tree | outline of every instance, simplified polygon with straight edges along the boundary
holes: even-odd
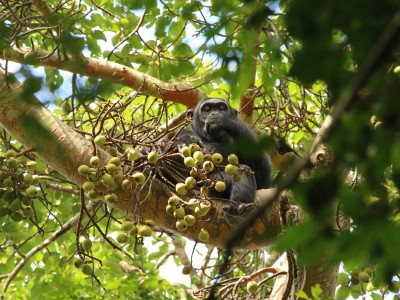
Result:
[[[0,57],[3,61],[0,101],[1,146],[0,205],[2,247],[0,268],[3,282],[3,298],[58,298],[61,292],[68,298],[189,298],[194,297],[225,298],[283,299],[291,297],[322,299],[336,295],[337,300],[369,293],[377,300],[399,289],[400,260],[396,246],[400,244],[399,217],[400,155],[398,106],[400,10],[395,0],[381,0],[379,7],[358,0],[338,1],[196,1],[188,3],[180,1],[82,1],[5,1],[0,9]],[[268,151],[275,168],[274,189],[258,191],[254,209],[239,226],[230,226],[223,217],[223,201],[175,190],[175,182],[184,183],[187,171],[179,153],[163,149],[163,141],[188,125],[184,111],[206,97],[226,97],[260,136],[259,144],[237,143],[237,151]],[[193,294],[181,285],[174,285],[159,277],[158,268],[171,255],[191,279]],[[208,245],[200,267],[184,249],[185,237]],[[40,95],[44,88],[53,96],[47,109]],[[286,265],[273,265],[274,257],[287,252]],[[21,63],[21,68],[10,73],[9,62]],[[343,267],[336,278],[339,262]]]

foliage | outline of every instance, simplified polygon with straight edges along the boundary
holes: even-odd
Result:
[[[236,107],[242,94],[254,94],[254,128],[262,135],[275,135],[286,140],[301,155],[306,154],[329,111],[352,87],[360,76],[357,71],[372,64],[354,98],[330,133],[327,142],[334,155],[334,161],[328,169],[316,170],[310,180],[292,185],[294,199],[309,213],[309,220],[283,234],[277,244],[278,249],[303,248],[301,262],[310,263],[324,255],[332,263],[344,262],[338,281],[337,300],[370,292],[374,300],[391,292],[399,293],[400,260],[397,249],[400,242],[400,165],[400,127],[398,94],[400,57],[399,41],[394,39],[374,61],[371,51],[382,45],[381,38],[398,7],[397,0],[369,1],[300,0],[292,1],[87,1],[27,1],[8,0],[0,9],[0,47],[3,67],[8,67],[15,56],[10,49],[22,49],[24,56],[23,67],[14,74],[23,81],[27,102],[34,93],[39,96],[46,90],[51,92],[50,108],[59,118],[89,139],[101,134],[107,137],[106,150],[122,155],[129,145],[151,148],[161,139],[158,128],[186,109],[181,105],[167,102],[118,83],[109,78],[86,77],[64,73],[61,69],[71,63],[85,69],[83,56],[122,64],[145,74],[170,82],[189,82],[210,96],[228,98]],[[83,204],[79,188],[45,164],[5,132],[1,131],[1,190],[0,211],[1,233],[0,274],[12,279],[5,297],[11,299],[58,299],[61,291],[65,298],[118,299],[179,299],[187,289],[161,278],[156,266],[170,253],[171,238],[168,232],[153,233],[153,238],[132,236],[121,244],[116,240],[126,216],[101,204]],[[221,279],[220,295],[248,298],[244,275],[259,283],[254,299],[268,296],[272,287],[271,269],[263,271],[266,251],[236,253],[225,277]],[[211,258],[201,252],[208,265],[191,269],[191,283],[203,297],[219,275],[219,266],[224,259],[224,251],[218,249]],[[331,229],[332,205],[338,200],[343,213],[351,218],[351,230],[337,234]],[[59,70],[45,64],[48,57],[37,57],[34,50],[46,50],[64,59]],[[31,134],[46,141],[46,133],[37,120],[25,120]],[[74,264],[80,257],[95,270],[86,276]],[[23,257],[50,237],[54,239],[25,263]],[[81,216],[71,229],[54,236],[60,226],[69,222],[74,215]],[[82,237],[90,238],[94,245],[87,251],[81,247]],[[312,295],[299,294],[303,299],[320,298],[320,289],[315,287]],[[144,248],[142,241],[154,239],[154,246]],[[31,183],[28,174],[40,176],[40,182]],[[28,186],[35,186],[36,195],[29,197]],[[11,148],[19,154],[13,163],[14,155],[6,154]],[[31,161],[37,161],[37,169],[27,167]],[[175,263],[185,266],[182,256]],[[21,261],[25,264],[21,270],[15,269]],[[47,66],[38,70],[28,66]],[[84,216],[88,208],[90,217]]]

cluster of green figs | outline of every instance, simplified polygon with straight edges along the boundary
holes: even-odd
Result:
[[[7,150],[3,158],[3,164],[0,173],[0,217],[9,216],[13,221],[18,222],[33,217],[35,212],[33,206],[33,199],[37,198],[40,180],[40,176],[34,173],[37,167],[37,163],[34,161],[24,161],[22,157],[18,157],[16,151],[12,150]]]

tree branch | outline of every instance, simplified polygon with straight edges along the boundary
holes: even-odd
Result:
[[[36,50],[30,51],[26,48],[24,52],[20,49],[12,48],[6,59],[0,50],[0,58],[23,64],[30,64],[37,66],[51,67],[90,77],[98,78],[112,82],[122,84],[147,95],[156,97],[164,100],[182,104],[188,107],[194,107],[200,101],[207,96],[202,92],[198,88],[186,83],[168,83],[159,79],[140,72],[127,66],[108,61],[104,61],[97,59],[84,57],[84,55],[67,57],[61,53],[42,50]],[[29,58],[24,57],[29,56]]]

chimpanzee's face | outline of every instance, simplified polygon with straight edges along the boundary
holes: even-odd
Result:
[[[195,108],[196,109],[189,114],[189,111],[188,113],[189,116],[193,116],[194,120],[193,127],[195,132],[200,136],[208,140],[215,140],[217,141],[224,138],[227,132],[223,129],[226,124],[227,120],[232,118],[236,118],[236,111],[230,107],[230,105],[225,100],[221,99],[206,99]]]

